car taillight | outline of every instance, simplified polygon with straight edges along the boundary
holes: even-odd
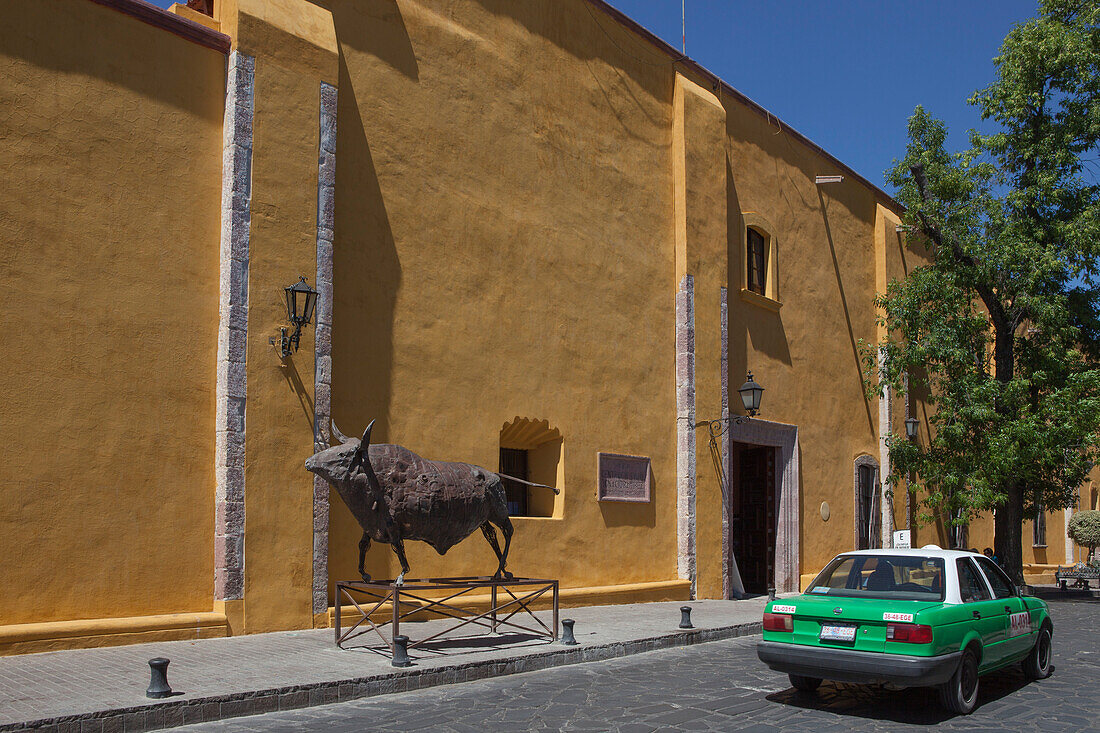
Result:
[[[890,641],[919,644],[926,644],[932,642],[932,627],[927,625],[908,624],[900,623],[888,623],[886,629],[886,639]]]
[[[793,619],[791,615],[784,614],[764,613],[763,618],[763,630],[768,631],[772,631],[789,632],[793,631]]]

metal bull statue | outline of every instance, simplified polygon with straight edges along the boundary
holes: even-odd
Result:
[[[365,554],[372,540],[390,544],[401,563],[402,572],[395,582],[400,585],[409,569],[403,546],[405,539],[427,542],[441,555],[480,528],[500,561],[495,577],[513,577],[505,570],[513,529],[509,517],[501,474],[470,464],[427,460],[397,444],[369,444],[373,420],[360,439],[346,437],[332,424],[333,434],[341,444],[318,452],[306,460],[305,467],[334,486],[364,531],[359,546],[358,569],[365,582],[371,578],[364,570]],[[509,479],[559,492],[555,488],[505,476]],[[494,525],[504,534],[504,550],[500,549]]]

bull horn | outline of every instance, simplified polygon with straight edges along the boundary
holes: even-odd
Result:
[[[330,420],[330,424],[332,429],[333,435],[342,443],[348,442],[350,439],[341,432],[335,424],[334,420]]]
[[[366,428],[363,432],[363,439],[359,441],[359,446],[355,446],[355,456],[356,460],[368,454],[366,449],[371,447],[371,430],[374,426],[374,420],[371,420],[371,424],[366,426]]]
[[[357,446],[353,459],[353,463],[357,463],[361,465],[369,485],[376,497],[382,495],[383,491],[377,476],[370,461],[369,450],[371,432],[375,421],[373,419],[365,430],[359,446]]]

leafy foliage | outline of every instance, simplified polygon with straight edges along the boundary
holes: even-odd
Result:
[[[1090,557],[1095,552],[1095,548],[1100,545],[1100,511],[1094,510],[1083,510],[1074,513],[1067,527],[1067,533],[1074,542],[1090,549]]]
[[[1100,303],[1094,286],[1100,249],[1100,187],[1092,170],[1100,141],[1100,0],[1042,0],[1039,17],[1015,27],[1006,38],[996,60],[997,80],[969,100],[998,129],[990,135],[971,132],[969,150],[947,152],[947,127],[919,106],[909,121],[907,155],[886,173],[906,211],[913,245],[926,249],[928,264],[914,269],[906,280],[893,282],[878,300],[889,335],[876,349],[864,353],[874,392],[888,386],[919,389],[933,407],[929,445],[891,438],[892,482],[911,472],[930,512],[961,522],[996,508],[996,550],[1012,574],[1022,578],[1021,521],[1042,506],[1049,510],[1074,505],[1077,489],[1099,457],[1097,434],[1100,423]]]

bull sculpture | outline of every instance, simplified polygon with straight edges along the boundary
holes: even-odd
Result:
[[[494,577],[512,578],[506,565],[513,529],[508,513],[502,477],[558,492],[555,488],[496,473],[471,464],[427,460],[399,445],[369,443],[373,420],[360,439],[346,437],[332,422],[333,433],[341,444],[317,452],[306,461],[305,468],[325,480],[335,488],[364,531],[359,546],[358,569],[364,581],[369,583],[370,575],[364,571],[365,554],[372,540],[390,544],[403,569],[395,584],[402,584],[409,569],[403,546],[405,539],[427,542],[441,555],[480,528],[498,558],[499,565]],[[494,524],[504,535],[504,549],[500,549]]]

